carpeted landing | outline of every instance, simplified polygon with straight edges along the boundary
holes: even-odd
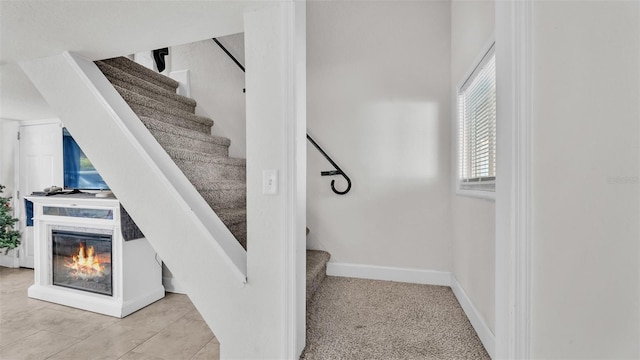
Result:
[[[327,276],[310,303],[307,319],[307,346],[301,359],[311,360],[366,359],[402,360],[469,359],[490,359],[450,287],[422,285],[383,281],[333,277]]]

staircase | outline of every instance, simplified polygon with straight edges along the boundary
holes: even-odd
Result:
[[[168,154],[246,250],[246,159],[228,157],[229,139],[222,137],[211,135],[213,120],[195,114],[196,101],[176,94],[178,82],[123,57],[119,57],[95,62],[99,68]]]
[[[213,120],[195,114],[196,100],[176,94],[178,82],[123,57],[118,57],[94,62],[151,133],[244,248],[247,243],[246,208],[246,159],[229,157],[230,139],[210,134],[214,124]],[[307,306],[326,275],[326,264],[331,256],[327,252],[308,250],[307,255],[306,293]]]

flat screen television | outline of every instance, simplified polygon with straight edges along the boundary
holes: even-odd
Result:
[[[109,190],[108,186],[73,138],[66,128],[63,128],[63,157],[64,179],[64,189],[93,190]]]

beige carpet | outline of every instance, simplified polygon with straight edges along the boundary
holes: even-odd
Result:
[[[178,82],[132,61],[124,57],[118,57],[94,62],[163,148],[220,218],[242,246],[246,249],[247,232],[246,221],[246,159],[230,158],[228,150],[231,143],[230,139],[212,135],[213,120],[195,114],[196,100],[175,94]]]
[[[320,287],[310,305],[307,320],[307,346],[301,358],[311,360],[366,359],[402,360],[419,359],[490,359],[450,288],[446,287],[421,285],[382,281],[332,277],[327,277]]]

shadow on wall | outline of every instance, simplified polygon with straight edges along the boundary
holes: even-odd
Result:
[[[368,174],[363,175],[386,179],[434,179],[438,177],[438,149],[439,145],[438,126],[438,107],[437,103],[421,102],[393,102],[388,101],[373,104],[363,109],[364,114],[355,118],[363,120],[355,125],[361,129],[368,129],[358,147],[359,157],[377,159],[368,163],[365,169]]]

